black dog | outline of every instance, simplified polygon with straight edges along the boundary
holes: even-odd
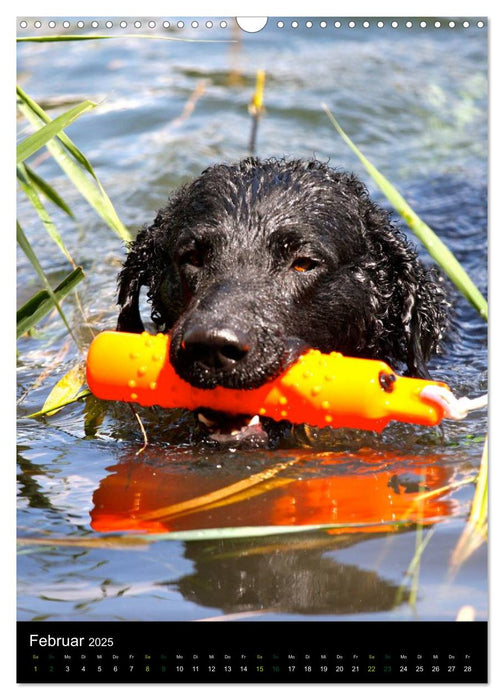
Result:
[[[402,233],[391,223],[389,214],[371,201],[363,184],[354,175],[338,172],[317,161],[258,160],[250,158],[233,165],[215,165],[194,181],[182,187],[158,214],[153,224],[141,231],[131,248],[119,277],[119,331],[141,332],[144,328],[139,311],[139,290],[147,286],[153,320],[160,330],[171,333],[171,360],[180,376],[195,386],[209,388],[219,385],[244,389],[256,387],[277,376],[308,346],[326,352],[335,350],[350,356],[383,359],[395,367],[405,365],[410,375],[428,376],[426,364],[432,352],[437,351],[447,325],[446,295],[434,272],[426,270]]]

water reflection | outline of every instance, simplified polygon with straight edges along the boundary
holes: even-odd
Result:
[[[325,536],[318,535],[310,537],[260,540],[247,540],[246,544],[238,541],[223,540],[205,544],[198,542],[186,543],[185,556],[193,561],[194,572],[175,581],[167,581],[166,585],[175,588],[188,600],[207,607],[220,609],[227,614],[251,610],[272,611],[293,614],[352,614],[390,610],[407,600],[409,590],[362,566],[340,563],[337,559],[337,550],[354,545],[359,541],[373,536],[346,535],[336,541]]]
[[[194,468],[194,455],[188,455],[185,469],[182,454],[171,463],[132,458],[108,468],[109,475],[101,481],[93,497],[94,507],[91,513],[91,526],[99,532],[122,531],[157,532],[245,526],[331,524],[352,532],[375,532],[395,530],[397,525],[430,522],[453,514],[457,501],[428,494],[446,485],[453,473],[436,454],[417,456],[375,451],[364,448],[356,453],[282,451],[278,455],[276,465],[271,466],[271,455],[265,454],[266,470],[260,455],[250,464],[250,455],[213,454],[206,458],[206,469]]]
[[[454,514],[458,507],[457,499],[436,491],[449,483],[454,471],[440,464],[435,455],[414,457],[363,449],[355,453],[312,453],[301,457],[299,452],[282,452],[277,472],[261,481],[265,471],[260,463],[244,471],[245,455],[232,457],[232,464],[226,464],[226,455],[214,455],[206,469],[148,463],[140,458],[124,461],[108,469],[109,473],[94,493],[90,524],[98,532],[133,531],[155,533],[171,531],[244,526],[334,524],[334,529],[282,536],[223,539],[216,530],[215,540],[185,542],[183,555],[193,564],[191,573],[157,584],[180,592],[186,600],[227,613],[262,610],[296,614],[343,614],[390,610],[405,601],[409,592],[378,572],[373,564],[350,565],[338,561],[338,551],[369,539],[380,538],[381,546],[392,547],[398,533],[422,523],[428,525]]]

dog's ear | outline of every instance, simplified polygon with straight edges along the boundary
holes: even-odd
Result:
[[[445,289],[435,281],[435,269],[427,270],[417,261],[414,271],[408,263],[403,269],[401,277],[403,297],[401,321],[404,325],[406,360],[409,375],[429,379],[430,375],[426,365],[431,355],[439,350],[441,341],[446,331],[447,321],[446,310],[447,306]]]
[[[380,285],[389,288],[385,290],[388,297],[387,308],[383,319],[385,330],[389,337],[393,355],[403,360],[406,364],[410,376],[429,378],[430,376],[426,365],[432,353],[439,351],[440,343],[446,332],[448,323],[448,307],[446,291],[439,272],[435,268],[427,269],[419,259],[416,252],[403,233],[391,223],[389,214],[372,204],[368,212],[368,242],[374,250],[375,257],[373,263],[380,271],[381,278]]]
[[[133,332],[140,333],[145,329],[140,315],[139,304],[139,295],[142,285],[150,286],[151,278],[151,272],[154,267],[155,246],[153,244],[153,237],[151,228],[145,228],[138,235],[136,239],[129,247],[129,251],[125,262],[118,276],[118,304],[120,308],[117,325],[117,331]]]

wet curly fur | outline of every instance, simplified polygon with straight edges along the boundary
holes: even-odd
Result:
[[[239,388],[256,387],[278,375],[306,346],[326,352],[335,350],[351,356],[382,359],[411,375],[428,377],[427,360],[438,348],[447,326],[446,294],[436,272],[426,269],[386,211],[372,202],[364,185],[354,175],[336,171],[320,161],[247,159],[232,165],[216,165],[205,170],[200,177],[179,189],[150,225],[143,229],[131,247],[119,277],[119,331],[141,332],[144,328],[139,311],[139,290],[146,286],[156,327],[171,334],[171,359],[179,374],[194,385],[211,388],[217,385]]]

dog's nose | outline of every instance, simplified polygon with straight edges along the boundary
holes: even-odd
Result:
[[[246,335],[240,332],[226,328],[216,329],[199,325],[189,326],[182,337],[182,348],[189,356],[192,361],[196,361],[209,368],[229,370],[246,357],[249,349],[249,343]]]

